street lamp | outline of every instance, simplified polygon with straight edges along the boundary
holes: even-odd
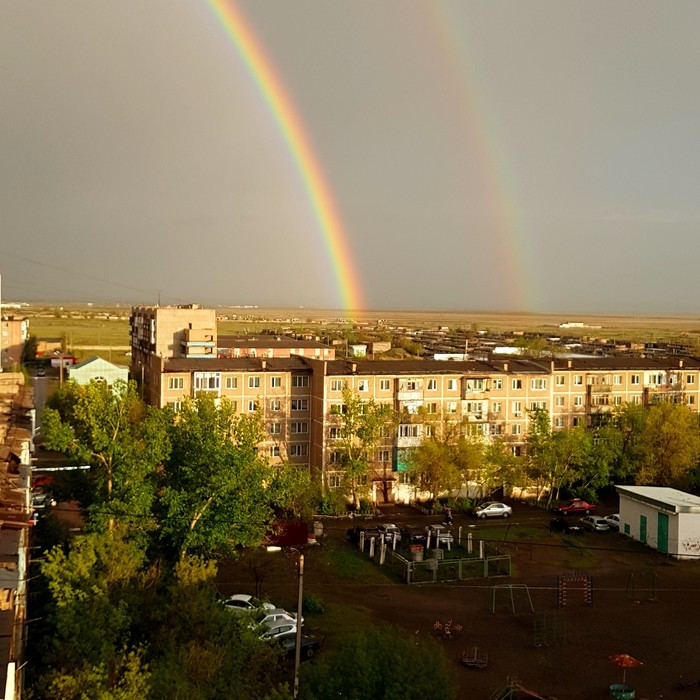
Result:
[[[299,692],[299,672],[301,656],[301,637],[303,590],[304,560],[304,554],[292,547],[291,549],[297,553],[299,557],[298,562],[298,592],[296,630],[295,656],[294,675],[293,698],[297,700]]]

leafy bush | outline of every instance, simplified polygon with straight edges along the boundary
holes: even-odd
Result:
[[[341,516],[346,514],[347,508],[346,500],[342,494],[337,492],[329,492],[321,498],[318,504],[317,510],[321,515]]]
[[[325,605],[321,597],[311,593],[305,593],[303,597],[302,608],[304,614],[309,615],[321,615],[325,613]]]

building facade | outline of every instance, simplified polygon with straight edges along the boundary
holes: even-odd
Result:
[[[208,353],[203,357],[182,354],[156,355],[140,344],[140,335],[132,331],[132,377],[141,382],[145,399],[154,406],[178,405],[186,398],[205,393],[232,401],[238,413],[260,413],[267,436],[261,447],[275,464],[287,463],[311,469],[331,488],[341,483],[338,466],[345,387],[361,399],[391,406],[397,419],[378,439],[371,477],[371,491],[374,501],[407,501],[415,495],[406,472],[406,452],[420,443],[436,420],[448,421],[473,434],[482,435],[486,440],[503,436],[517,455],[525,443],[529,410],[539,408],[549,411],[553,429],[598,425],[613,408],[627,403],[648,405],[662,401],[680,402],[696,413],[700,404],[700,361],[693,358],[595,358],[543,361],[512,358],[502,361],[368,360],[364,359],[328,360],[305,356],[217,358]],[[140,324],[150,338],[160,338],[157,325]],[[177,353],[178,343],[171,341],[167,352]],[[176,335],[171,324],[168,337]]]
[[[25,342],[29,336],[29,320],[23,317],[5,316],[0,319],[0,365],[4,370],[18,368],[22,362],[22,356]]]

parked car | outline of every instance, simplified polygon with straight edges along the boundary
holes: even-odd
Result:
[[[261,630],[260,639],[267,640],[277,639],[287,634],[296,634],[297,628],[296,622],[287,621],[283,622],[276,622],[266,623],[262,625]]]
[[[572,522],[564,517],[557,517],[550,520],[550,528],[567,534],[580,534],[583,532],[583,528],[579,525]]]
[[[554,511],[563,515],[570,515],[583,514],[588,515],[595,511],[595,505],[589,503],[582,499],[576,498],[570,501],[566,504],[555,506]]]
[[[379,540],[380,534],[379,530],[376,528],[371,528],[360,526],[355,526],[355,527],[348,529],[346,537],[352,544],[358,545],[360,540],[360,535],[363,531],[364,533],[365,542],[367,542],[373,537]]]
[[[320,640],[314,636],[306,635],[301,635],[301,652],[300,657],[302,661],[310,659],[314,657],[320,648]],[[296,633],[286,633],[277,637],[276,640],[282,647],[287,658],[291,659],[295,659],[296,643]]]
[[[45,377],[46,375],[45,369],[42,367],[38,369],[37,372],[36,376],[39,377]]]
[[[617,514],[612,514],[604,517],[608,524],[610,529],[615,531],[619,531],[620,527],[621,520],[620,519],[620,515],[616,513]]]
[[[57,505],[56,501],[51,495],[43,491],[39,491],[31,494],[31,502],[32,508],[37,509],[44,508],[48,506],[52,507]]]
[[[608,523],[604,518],[597,516],[586,516],[580,520],[582,527],[588,530],[596,532],[601,532],[610,530]]]
[[[437,524],[425,526],[426,534],[430,536],[431,543],[437,543],[438,545],[447,545],[449,542],[450,546],[454,542],[454,538],[452,534],[444,525]]]
[[[291,613],[281,608],[273,608],[271,609],[261,609],[255,620],[257,624],[268,625],[272,623],[281,623],[290,622],[296,624],[297,617],[295,613]],[[303,624],[303,616],[302,618],[302,626]]]
[[[388,545],[392,545],[395,540],[397,544],[402,541],[402,536],[399,527],[394,524],[379,524],[377,529],[380,535],[384,535],[385,541]]]
[[[496,517],[509,518],[512,514],[512,508],[504,503],[490,501],[483,503],[475,507],[473,511],[476,516],[480,518]]]
[[[410,544],[425,544],[426,540],[426,532],[420,528],[414,527],[402,527],[401,530],[402,542]]]
[[[235,612],[252,612],[258,610],[272,610],[276,607],[269,603],[259,600],[253,596],[248,594],[234,594],[222,602],[226,609]]]

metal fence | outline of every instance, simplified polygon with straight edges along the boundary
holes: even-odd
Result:
[[[379,566],[387,566],[399,579],[408,584],[447,582],[478,578],[506,577],[511,575],[511,557],[500,553],[489,544],[478,546],[477,551],[484,556],[470,556],[445,558],[443,549],[428,549],[425,557],[419,560],[409,559],[402,554],[387,547],[378,547],[372,558]]]

